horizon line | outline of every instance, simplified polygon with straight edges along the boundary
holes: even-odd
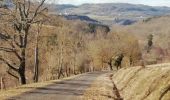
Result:
[[[165,6],[151,5],[139,3],[126,3],[116,2],[114,3],[86,3],[78,4],[64,3],[58,3],[55,5],[68,5],[79,6],[87,4],[125,4],[136,5],[140,5],[154,7],[165,7],[170,8],[170,6]],[[52,4],[52,3],[51,2],[51,4]]]

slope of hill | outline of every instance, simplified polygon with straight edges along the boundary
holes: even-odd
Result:
[[[136,5],[124,3],[107,3],[103,4],[84,4],[79,6],[67,5],[53,5],[54,11],[61,14],[70,14],[81,15],[88,16],[92,18],[102,22],[105,23],[110,24],[117,23],[114,20],[118,18],[121,19],[126,19],[125,22],[128,18],[128,20],[136,21],[137,20],[143,20],[143,19],[155,16],[159,16],[169,14],[170,12],[170,8],[166,7],[155,7],[143,5]]]
[[[126,68],[120,70],[114,74],[113,79],[120,93],[122,98],[125,100],[170,100],[170,68],[170,64],[166,63],[168,64],[163,64],[148,66],[145,68],[138,67]]]
[[[122,32],[129,33],[134,35],[138,38],[140,45],[141,48],[145,59],[150,60],[148,59],[158,61],[158,63],[165,62],[166,62],[170,61],[170,39],[170,27],[169,29],[170,23],[170,16],[162,16],[160,17],[155,17],[149,18],[143,21],[141,21],[132,25],[126,26],[125,27],[119,26],[113,26],[113,31],[118,32]],[[148,40],[148,36],[151,34],[153,35],[153,45],[150,53],[148,53],[146,52],[146,48]]]
[[[117,30],[122,30],[126,31],[135,35],[141,40],[142,40],[141,42],[145,40],[146,40],[146,39],[149,34],[153,34],[154,36],[154,44],[157,44],[161,46],[167,47],[170,45],[168,45],[170,41],[169,42],[170,33],[169,35],[170,30],[169,28],[170,22],[169,24],[170,18],[170,16],[163,16],[159,17],[155,17],[149,18],[145,20],[139,22],[133,25],[132,25],[125,27],[120,27],[122,28]],[[115,28],[114,28],[115,30],[117,29]]]

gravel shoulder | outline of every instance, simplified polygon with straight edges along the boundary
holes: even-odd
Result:
[[[114,100],[115,96],[113,92],[113,85],[112,80],[109,79],[111,78],[109,78],[112,73],[108,73],[104,74],[97,78],[93,83],[90,88],[89,88],[85,91],[84,96],[80,97],[83,99],[81,100]]]

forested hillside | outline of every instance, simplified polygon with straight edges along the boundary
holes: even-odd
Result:
[[[152,63],[156,63],[169,62],[170,60],[169,56],[170,52],[170,42],[169,37],[170,39],[170,33],[169,35],[170,29],[167,27],[169,26],[170,16],[163,16],[159,17],[152,17],[145,20],[139,22],[133,25],[128,26],[124,27],[117,26],[113,26],[113,30],[117,32],[122,32],[129,33],[134,35],[138,38],[139,42],[143,55],[143,59],[145,59]],[[147,52],[147,48],[149,40],[149,36],[152,36],[152,44],[150,52]]]
[[[38,3],[33,4],[30,2],[15,1],[19,8],[13,9],[10,13],[7,8],[1,8],[2,14],[5,13],[3,17],[1,14],[0,39],[0,67],[1,71],[0,72],[1,82],[4,86],[2,87],[6,88],[34,82],[46,81],[51,80],[58,79],[72,75],[92,71],[99,71],[105,69],[114,69],[114,58],[121,55],[125,59],[121,63],[128,67],[133,64],[133,65],[138,64],[138,62],[141,58],[141,54],[137,39],[133,35],[129,34],[119,33],[110,31],[109,27],[102,25],[94,24],[90,24],[85,22],[77,21],[70,21],[66,19],[56,15],[48,14],[47,10],[43,6],[45,0],[43,0],[38,7]],[[36,6],[38,8],[33,9],[32,6]]]
[[[0,0],[0,91],[0,99],[9,100],[91,100],[169,100],[170,82],[170,39],[170,22],[170,8],[166,7],[154,7],[143,5],[137,5],[122,3],[118,3],[114,4],[110,3],[102,4],[84,4],[79,6],[67,5],[61,5],[49,4],[49,1],[43,0]]]

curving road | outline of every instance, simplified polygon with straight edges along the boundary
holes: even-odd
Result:
[[[88,73],[80,75],[72,79],[66,80],[59,82],[53,82],[52,84],[45,87],[37,88],[33,90],[22,94],[22,95],[10,98],[7,100],[80,100],[80,98],[83,94],[86,89],[91,85],[96,78],[104,74],[109,72],[94,72],[92,73]]]

